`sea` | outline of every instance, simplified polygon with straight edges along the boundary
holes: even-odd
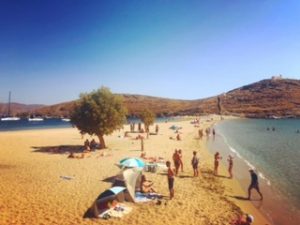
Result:
[[[235,119],[233,120],[225,120],[215,125],[216,134],[215,138],[208,139],[208,147],[212,153],[219,151],[223,157],[222,161],[224,165],[228,165],[227,159],[229,154],[234,157],[234,170],[233,168],[234,177],[238,179],[246,193],[250,180],[249,169],[255,169],[259,177],[260,188],[264,196],[264,200],[259,202],[259,196],[255,194],[255,190],[252,191],[254,199],[252,203],[258,208],[272,221],[274,225],[300,225],[300,119]],[[229,197],[241,199],[247,196],[231,196]]]
[[[27,119],[22,119],[15,121],[1,121],[0,119],[0,131],[4,132],[5,131],[11,131],[26,130],[45,129],[66,128],[72,127],[72,124],[59,118],[46,118],[42,121],[30,121]],[[158,123],[177,121],[182,120],[182,117],[158,117],[160,118],[156,118],[155,122]],[[137,123],[141,122],[141,120],[137,118],[128,118],[126,122],[127,124],[130,123]]]
[[[28,121],[28,119],[22,119],[14,121],[1,121],[0,119],[0,131],[9,131],[28,130],[42,129],[61,128],[65,128],[72,127],[71,123],[63,120],[59,118],[48,118],[50,119],[45,119],[42,121]]]

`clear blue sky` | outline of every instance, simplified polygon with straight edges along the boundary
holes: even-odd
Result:
[[[211,0],[207,1],[137,0],[78,1],[74,0],[0,0],[0,102],[6,102],[9,90],[13,91],[13,101],[25,103],[37,103],[52,104],[77,99],[81,92],[88,92],[103,86],[109,87],[113,92],[122,93],[141,94],[181,99],[196,99],[216,95],[247,84],[279,74],[296,79],[300,79],[300,1],[258,0]]]

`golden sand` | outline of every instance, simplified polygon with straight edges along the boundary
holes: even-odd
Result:
[[[118,174],[119,169],[115,164],[124,157],[140,155],[140,141],[129,138],[124,138],[124,131],[129,129],[128,125],[123,130],[105,138],[108,148],[104,151],[106,156],[101,156],[100,151],[93,152],[82,159],[68,159],[68,149],[76,149],[78,145],[82,145],[84,141],[78,131],[74,128],[8,132],[0,132],[0,224],[58,224],[62,225],[81,224],[111,224],[164,225],[168,224],[181,225],[195,224],[199,225],[220,224],[228,224],[242,211],[250,213],[255,217],[255,224],[259,225],[270,224],[250,202],[230,199],[224,196],[229,195],[246,196],[236,180],[218,178],[212,175],[213,157],[206,149],[204,139],[201,141],[197,139],[197,132],[199,128],[195,128],[189,121],[161,123],[159,135],[154,135],[144,141],[147,156],[160,156],[170,161],[175,148],[183,150],[184,171],[175,178],[175,198],[170,201],[166,197],[159,206],[155,202],[134,204],[128,203],[134,210],[129,214],[120,219],[113,219],[107,220],[88,218],[83,218],[85,213],[100,193],[112,185],[104,179]],[[168,188],[166,175],[160,172],[155,173],[145,173],[148,179],[154,181],[154,187],[159,193],[168,196]],[[200,166],[201,176],[194,179],[191,164],[192,152],[196,150],[200,159]],[[170,140],[171,136],[175,138],[174,132],[168,128],[174,124],[183,127],[181,136],[183,141]],[[204,126],[211,126],[217,119],[211,122],[205,122]],[[227,175],[225,169],[221,168],[221,174]],[[65,179],[61,176],[70,176],[70,180]],[[134,138],[138,134],[129,134]]]

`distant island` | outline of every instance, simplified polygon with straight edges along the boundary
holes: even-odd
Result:
[[[238,88],[222,94],[209,98],[193,100],[180,100],[129,94],[121,94],[124,98],[125,105],[127,106],[129,115],[134,116],[139,113],[142,109],[147,108],[152,111],[158,116],[209,114],[232,115],[241,117],[256,118],[289,118],[300,117],[300,80],[288,79],[284,79],[280,76],[277,76]],[[48,106],[42,105],[28,105],[12,103],[11,107],[16,116],[26,117],[32,114],[47,117],[68,117],[74,105],[74,101]],[[4,115],[7,107],[5,103],[0,103],[0,114]]]

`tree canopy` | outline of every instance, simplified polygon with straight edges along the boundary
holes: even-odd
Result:
[[[140,114],[140,118],[144,124],[145,126],[145,127],[147,134],[149,131],[149,126],[153,124],[155,120],[155,116],[153,112],[147,109],[143,110]]]
[[[79,129],[81,134],[85,134],[94,135],[98,136],[100,143],[101,149],[106,147],[103,136],[111,134],[114,130],[122,128],[126,118],[126,113],[127,111],[123,104],[123,97],[112,94],[109,88],[103,87],[88,94],[81,94],[79,100],[75,104],[74,110],[71,114],[71,123]]]

